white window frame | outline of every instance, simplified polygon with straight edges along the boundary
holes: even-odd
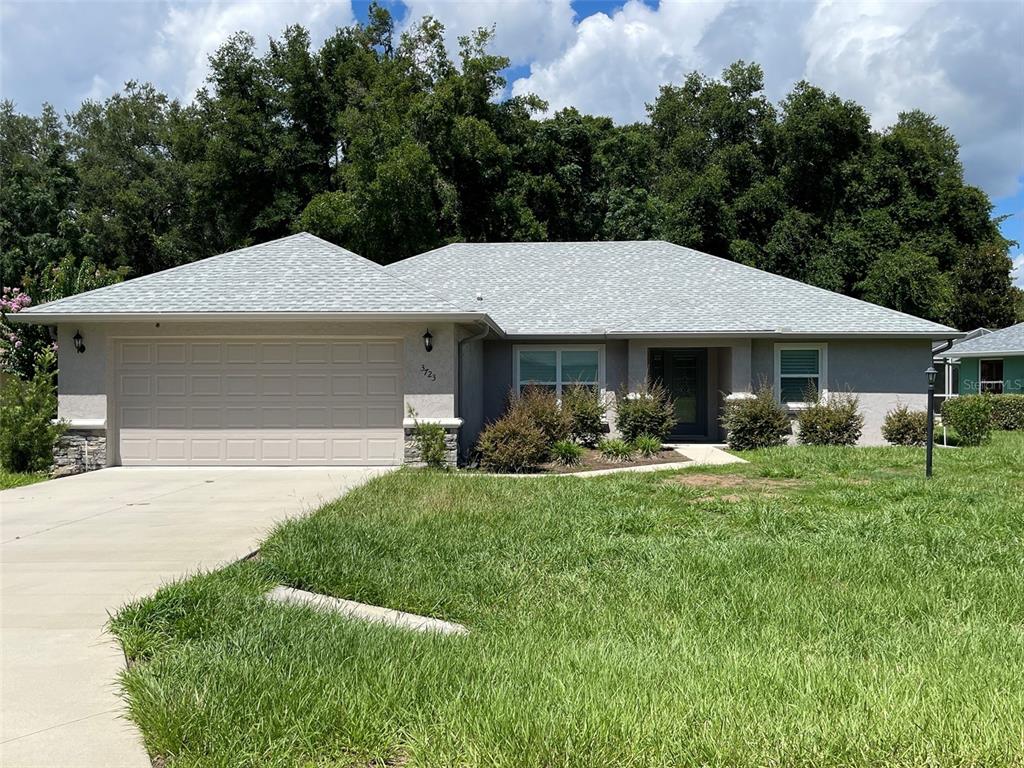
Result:
[[[998,362],[1002,363],[1004,376],[1005,376],[1005,358],[979,358],[978,363],[978,393],[982,393],[986,392],[985,385],[990,384],[999,384],[999,392],[991,392],[994,394],[1003,394],[1005,389],[1005,378],[997,380],[988,380],[982,379],[981,373],[983,364],[986,363]]]
[[[563,390],[563,385],[570,385],[574,382],[563,382],[561,378],[562,373],[561,352],[590,351],[596,351],[598,355],[598,369],[597,384],[599,393],[605,394],[605,346],[598,344],[581,345],[545,344],[518,344],[513,346],[513,384],[515,392],[521,392],[524,386],[530,386],[529,382],[523,383],[520,379],[520,352],[525,351],[556,351],[556,379],[554,383],[557,398],[561,398]]]
[[[774,348],[774,393],[776,401],[781,401],[781,384],[783,376],[781,372],[781,351],[786,350],[817,350],[819,353],[818,390],[822,398],[827,398],[829,393],[828,388],[828,343],[775,343]],[[806,408],[810,403],[800,401],[782,403],[791,410]],[[784,378],[807,378],[804,376],[787,376]]]

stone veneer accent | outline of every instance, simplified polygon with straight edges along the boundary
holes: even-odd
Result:
[[[449,467],[458,467],[458,438],[461,425],[461,419],[446,419],[442,420],[432,419],[420,419],[420,421],[441,423],[445,430],[445,444],[446,462]],[[408,418],[404,422],[404,463],[413,466],[426,466],[422,460],[419,446],[414,434],[415,422]]]
[[[61,477],[103,468],[106,464],[106,432],[101,429],[76,429],[72,428],[60,438],[54,449],[54,466],[51,473],[53,477]]]

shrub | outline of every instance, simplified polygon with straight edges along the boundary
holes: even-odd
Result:
[[[634,449],[643,457],[649,458],[659,453],[662,446],[662,441],[654,436],[645,434],[637,437],[633,444]]]
[[[537,466],[547,458],[550,443],[542,430],[530,417],[529,413],[523,409],[512,409],[501,418],[485,427],[477,442],[481,465],[486,468],[500,472],[522,472]]]
[[[448,468],[447,453],[445,442],[446,434],[444,427],[436,423],[425,422],[417,420],[415,411],[410,406],[408,415],[414,420],[413,437],[419,451],[420,459],[429,467],[437,469]]]
[[[988,441],[992,430],[993,410],[992,404],[993,396],[988,394],[979,394],[975,395],[964,395],[947,399],[942,405],[942,414],[944,423],[956,432],[962,444],[966,446],[978,446]]]
[[[720,422],[727,432],[727,440],[729,447],[735,450],[751,450],[782,445],[791,431],[790,419],[785,408],[776,400],[771,386],[763,383],[752,397],[727,401]]]
[[[12,375],[7,377],[0,394],[0,465],[6,470],[14,472],[32,472],[49,470],[53,463],[53,449],[65,429],[64,424],[52,422],[56,412],[56,397],[53,372],[55,367],[54,354],[51,349],[45,349],[38,355],[35,372],[30,379],[24,380]]]
[[[995,428],[1005,430],[1024,430],[1024,394],[1003,394],[992,397],[992,420]]]
[[[558,462],[567,466],[572,466],[580,464],[582,460],[584,452],[583,448],[575,442],[568,440],[561,440],[553,444],[551,448],[551,456]]]
[[[906,404],[901,404],[887,413],[882,428],[882,435],[885,440],[894,445],[905,446],[920,446],[925,444],[927,436],[927,411],[912,411]]]
[[[802,444],[824,446],[847,446],[856,444],[862,432],[864,421],[863,417],[859,412],[859,402],[857,397],[851,393],[836,393],[825,399],[816,392],[810,392],[808,396],[809,406],[797,415],[799,427],[798,439]]]
[[[669,435],[676,422],[673,404],[667,390],[658,383],[648,383],[640,391],[629,393],[624,392],[620,394],[617,405],[616,425],[625,440],[631,442],[644,433],[663,440]]]
[[[606,406],[599,392],[589,387],[578,385],[574,385],[563,391],[562,406],[571,419],[571,436],[585,445],[594,446],[601,437],[604,431],[604,421],[606,413]]]
[[[521,394],[513,396],[508,409],[510,413],[514,411],[522,413],[541,429],[549,446],[556,442],[569,438],[572,430],[572,423],[570,414],[560,406],[554,392],[538,387],[526,387]]]
[[[632,445],[624,440],[616,438],[614,439],[603,439],[598,444],[598,449],[605,459],[611,461],[629,461],[634,456],[634,449]]]

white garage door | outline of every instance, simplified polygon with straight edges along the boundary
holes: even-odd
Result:
[[[384,465],[401,463],[404,450],[400,339],[356,339],[308,338],[283,340],[191,338],[151,340],[120,340],[117,344],[116,389],[120,460],[123,465]]]

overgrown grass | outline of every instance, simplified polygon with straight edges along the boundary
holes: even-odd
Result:
[[[150,750],[176,766],[339,766],[395,763],[431,766],[869,766],[1024,765],[1024,435],[999,434],[991,446],[938,452],[934,480],[923,480],[923,450],[782,448],[755,452],[750,465],[711,470],[720,477],[693,482],[696,471],[591,478],[502,479],[406,470],[381,478],[304,519],[282,524],[266,541],[260,558],[176,584],[121,612],[111,624],[135,663],[123,677],[125,696]],[[276,582],[463,622],[472,634],[459,638],[411,634],[263,602],[259,595]]]
[[[32,484],[44,481],[48,479],[48,475],[43,473],[11,472],[0,468],[0,490],[14,488]]]

